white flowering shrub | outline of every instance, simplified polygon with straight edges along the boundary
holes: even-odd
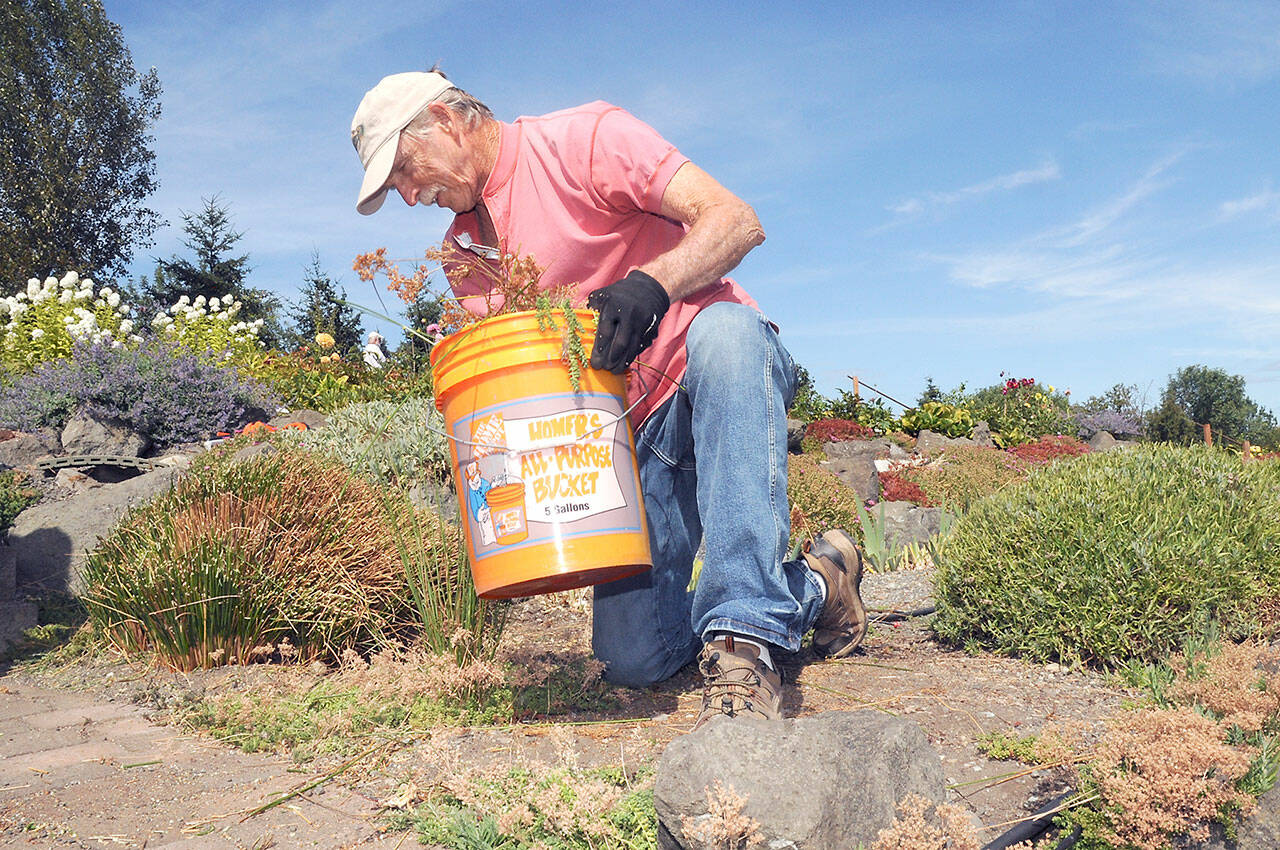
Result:
[[[26,288],[0,300],[0,360],[8,370],[19,373],[28,372],[41,363],[70,356],[73,342],[96,343],[119,347],[127,343],[139,342],[141,338],[135,332],[130,307],[122,303],[119,293],[107,286],[96,290],[93,281],[71,270],[59,279],[51,276],[42,281],[33,278],[27,282]]]
[[[241,302],[229,295],[206,300],[205,296],[197,296],[193,301],[183,294],[175,305],[156,315],[151,324],[159,336],[210,360],[218,362],[230,361],[243,365],[252,363],[265,348],[258,335],[263,323],[261,319],[248,322],[238,320],[237,316],[241,309]]]

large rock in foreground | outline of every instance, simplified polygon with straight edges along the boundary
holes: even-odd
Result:
[[[89,489],[62,500],[41,503],[20,513],[9,533],[9,542],[16,554],[17,585],[30,591],[51,590],[82,592],[81,573],[85,554],[113,529],[129,508],[140,505],[169,490],[175,479],[184,471],[169,465],[116,484]]]
[[[770,722],[753,718],[715,718],[700,729],[672,742],[661,756],[655,786],[655,804],[660,820],[661,845],[666,848],[694,848],[684,837],[684,828],[715,827],[708,812],[708,790],[716,792],[716,782],[743,801],[741,816],[756,821],[763,846],[801,850],[827,850],[872,845],[879,831],[894,821],[896,803],[911,793],[939,803],[945,799],[944,776],[939,756],[916,723],[873,711],[826,712],[812,717]]]

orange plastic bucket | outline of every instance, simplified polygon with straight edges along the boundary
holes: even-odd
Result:
[[[494,317],[437,342],[431,354],[436,403],[444,418],[475,587],[482,598],[507,598],[559,591],[614,580],[641,572],[652,564],[632,434],[626,416],[625,378],[605,371],[583,369],[576,393],[561,354],[563,317],[557,315],[557,327],[543,332],[533,311]],[[583,346],[590,350],[595,330],[595,313],[579,309]]]

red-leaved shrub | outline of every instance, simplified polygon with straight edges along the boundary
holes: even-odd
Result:
[[[886,501],[907,501],[915,503],[923,507],[931,506],[928,498],[924,491],[918,483],[902,477],[895,471],[889,470],[879,474],[881,489],[881,500]]]
[[[1086,454],[1090,452],[1088,445],[1072,437],[1047,435],[1034,442],[1011,447],[1008,451],[1020,459],[1030,463],[1047,463],[1062,457],[1068,457]]]
[[[805,435],[806,439],[813,439],[820,443],[850,440],[865,440],[876,437],[875,431],[870,427],[851,420],[843,419],[822,419],[812,423],[806,428]]]

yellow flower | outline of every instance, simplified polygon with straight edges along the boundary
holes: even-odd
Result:
[[[1048,385],[1048,389],[1051,393],[1055,391],[1055,387],[1052,385]]]
[[[330,355],[332,362],[338,362],[341,358],[339,353],[335,351]]]
[[[333,336],[325,332],[321,332],[316,335],[315,340],[320,347],[326,349],[334,347],[335,343]]]
[[[327,354],[320,357],[320,362],[327,363],[331,361],[331,356]]]

